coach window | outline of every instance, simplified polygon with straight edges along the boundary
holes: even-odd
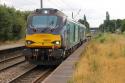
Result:
[[[70,38],[70,24],[67,24],[67,35],[69,41]]]
[[[74,35],[74,43],[75,41],[75,31],[76,27],[74,23],[73,25],[74,25],[73,29],[74,27],[74,33],[73,31]]]
[[[78,26],[78,40],[80,40],[80,26]]]
[[[76,25],[75,30],[75,42],[79,41],[78,40],[78,25]]]

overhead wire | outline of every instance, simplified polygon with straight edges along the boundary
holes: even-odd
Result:
[[[75,16],[74,19],[80,14],[81,10],[80,8],[79,10]]]
[[[62,11],[68,11],[66,10],[71,11],[72,14],[72,12],[75,13],[74,10],[76,11],[77,8],[73,8],[70,4],[68,4],[63,0],[57,0],[53,2],[52,0],[48,0],[50,3],[51,4],[56,7],[56,8],[61,10]],[[75,14],[74,19],[80,15],[81,9],[78,9],[78,11],[76,15]],[[54,4],[56,5],[53,5]]]
[[[64,2],[64,0],[60,0],[61,2],[64,3],[67,7],[71,9],[72,12],[74,13],[74,10],[76,10],[77,8],[74,9],[74,8],[72,8],[71,5]],[[79,16],[82,10],[81,9],[78,9],[78,11],[76,15],[72,17],[75,19],[76,17]],[[73,15],[74,15],[74,14]]]
[[[68,4],[65,2],[63,1],[65,0],[57,0],[60,1],[67,7],[65,8],[69,8],[69,10],[73,10],[73,7],[70,6],[70,4]]]
[[[58,9],[62,9],[62,5],[61,7],[57,2],[54,1],[54,3],[52,0],[48,0],[50,3],[51,4],[57,8]]]

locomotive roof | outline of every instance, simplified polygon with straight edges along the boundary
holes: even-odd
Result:
[[[42,9],[37,9],[31,14],[47,14],[43,11],[48,11],[48,14],[55,14],[60,16],[67,17],[66,14],[65,14],[61,11],[57,9],[51,8],[40,8]]]
[[[67,17],[68,21],[70,21],[81,26],[86,27],[84,25],[78,22],[73,19],[69,19],[68,16],[61,11],[57,9],[51,8],[40,8],[42,9],[37,9],[31,14],[45,14],[44,10],[45,11],[49,11],[49,14],[55,14],[63,17]]]
[[[68,21],[72,22],[79,25],[80,26],[84,27],[85,28],[86,28],[85,25],[84,25],[79,22],[72,19],[68,19]]]

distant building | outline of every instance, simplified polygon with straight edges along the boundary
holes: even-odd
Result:
[[[99,30],[99,28],[97,27],[92,27],[91,29],[90,27],[90,32],[93,34],[97,33]]]

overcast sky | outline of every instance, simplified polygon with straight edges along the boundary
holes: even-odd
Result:
[[[103,19],[104,21],[106,14],[105,16],[106,11],[108,11],[110,15],[110,18],[113,19],[124,19],[125,17],[125,10],[124,12],[125,4],[125,0],[43,0],[44,4],[43,5],[44,8],[56,8],[61,10],[66,13],[70,18],[71,16],[71,12],[74,12],[74,15],[75,19],[83,18],[84,14],[86,15],[87,19],[90,24],[91,27],[98,27],[102,22],[103,24]],[[5,3],[6,5],[15,7],[15,8],[23,11],[26,10],[33,10],[37,8],[40,8],[40,0],[0,0],[0,3],[3,4]],[[78,13],[79,11],[79,15]]]

